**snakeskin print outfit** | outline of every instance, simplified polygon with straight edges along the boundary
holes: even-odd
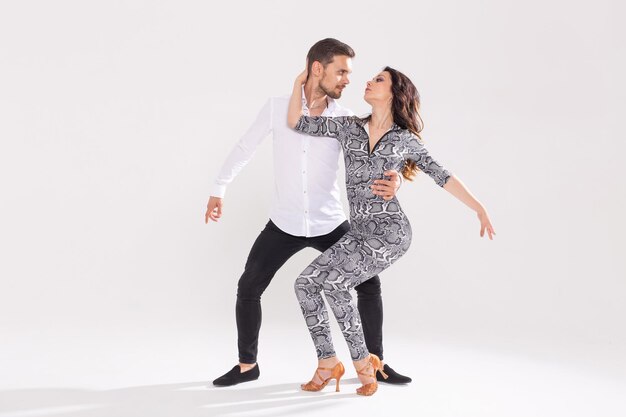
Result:
[[[294,129],[310,135],[336,138],[342,146],[345,161],[347,194],[350,210],[350,230],[336,243],[316,258],[300,275],[295,282],[295,292],[315,346],[318,359],[335,356],[327,311],[322,296],[323,291],[334,314],[349,348],[353,361],[361,360],[369,355],[364,339],[360,317],[350,291],[354,287],[384,270],[405,254],[411,243],[411,227],[395,196],[386,202],[382,197],[373,194],[370,185],[375,179],[382,179],[384,170],[395,170],[400,172],[406,160],[413,160],[421,170],[431,177],[442,188],[452,175],[431,158],[417,136],[394,123],[389,131],[385,133],[371,151],[364,120],[355,116],[329,117],[320,116],[316,117],[302,116]]]

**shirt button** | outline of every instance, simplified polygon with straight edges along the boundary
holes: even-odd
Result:
[[[304,190],[304,194],[308,193],[306,192],[308,191]]]
[[[302,171],[303,174],[307,173],[305,172],[307,171]]]

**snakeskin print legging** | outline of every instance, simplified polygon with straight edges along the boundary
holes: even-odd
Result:
[[[314,117],[302,116],[296,127],[298,131],[311,135],[337,138],[343,148],[346,170],[346,187],[350,210],[350,230],[336,243],[318,257],[300,274],[295,283],[295,291],[317,352],[318,359],[333,357],[335,353],[331,337],[328,315],[322,295],[324,293],[338,322],[354,361],[364,359],[369,353],[365,343],[359,315],[350,291],[353,287],[378,274],[396,261],[408,250],[411,240],[411,227],[396,198],[386,201],[372,193],[370,185],[373,180],[381,178],[384,171],[393,169],[400,171],[406,160],[411,159],[442,188],[451,176],[442,166],[432,159],[419,139],[410,132],[394,124],[370,152],[369,139],[363,120],[356,117]]]
[[[359,313],[352,299],[351,288],[380,273],[403,255],[408,249],[411,239],[411,230],[410,225],[403,212],[400,211],[396,200],[381,205],[388,210],[398,210],[394,212],[382,212],[377,216],[373,216],[367,221],[351,220],[351,228],[339,241],[319,256],[300,274],[295,283],[295,290],[303,313],[317,351],[317,355],[319,359],[335,356],[330,330],[328,314],[322,296],[323,291],[338,322],[354,361],[367,357],[369,353],[365,343]]]

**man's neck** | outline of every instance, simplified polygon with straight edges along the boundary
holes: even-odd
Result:
[[[304,93],[307,105],[310,110],[318,109],[322,109],[326,107],[327,103],[327,95],[320,91],[317,85],[314,85],[312,79],[309,79],[304,86]]]

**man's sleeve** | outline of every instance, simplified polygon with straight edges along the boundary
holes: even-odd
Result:
[[[226,192],[226,188],[243,168],[253,157],[259,144],[273,131],[272,120],[273,105],[271,97],[262,108],[258,114],[256,119],[244,135],[240,139],[231,151],[221,168],[215,180],[210,193],[211,196],[223,198]]]

